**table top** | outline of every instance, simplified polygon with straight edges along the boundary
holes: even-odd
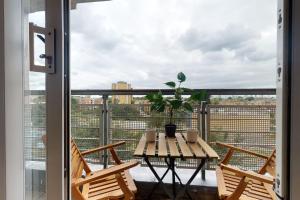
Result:
[[[166,137],[164,133],[159,133],[156,137],[156,142],[147,142],[145,135],[142,136],[134,153],[134,156],[141,157],[158,157],[163,158],[167,157],[182,158],[213,159],[219,159],[218,155],[202,138],[198,136],[197,142],[193,143],[186,141],[186,133],[182,134],[180,133],[176,133],[174,138]]]

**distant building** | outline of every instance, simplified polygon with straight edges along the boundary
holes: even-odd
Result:
[[[93,101],[94,99],[94,104],[103,104],[103,99],[101,98],[94,98]]]
[[[79,100],[79,104],[92,104],[93,102],[90,96],[82,96],[84,97],[80,97]]]
[[[143,97],[133,97],[133,104],[137,104],[146,105],[150,104],[148,100]]]
[[[112,103],[115,104],[132,104],[132,95],[113,95],[112,98]],[[122,81],[120,81],[116,83],[113,83],[112,86],[112,90],[127,90],[132,89],[131,86],[132,85]]]
[[[235,98],[229,97],[231,98],[212,98],[211,100],[211,104],[218,105],[276,105],[276,100],[275,98],[263,97],[254,97],[253,99],[249,98],[241,97],[233,97]]]
[[[101,98],[93,98],[90,96],[83,96],[79,98],[79,104],[101,104],[103,103],[103,99]]]

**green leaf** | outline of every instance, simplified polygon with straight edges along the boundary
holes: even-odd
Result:
[[[166,82],[165,85],[169,86],[171,88],[175,88],[176,87],[176,83],[172,81],[168,82]]]
[[[165,110],[165,104],[160,104],[158,110],[156,111],[160,112],[164,112]]]
[[[165,108],[165,103],[163,102],[159,103],[155,103],[151,105],[151,111],[164,112]]]
[[[181,73],[178,73],[177,77],[180,83],[185,81],[186,79],[186,77],[184,73],[183,72],[179,72]]]
[[[199,91],[201,92],[196,92],[192,94],[190,98],[192,101],[196,101],[200,102],[203,101],[207,99],[207,95],[206,91]]]
[[[184,102],[183,105],[183,106],[187,111],[192,112],[193,112],[193,108],[188,102]]]
[[[153,111],[157,111],[156,108],[157,108],[156,104],[152,104],[150,108],[152,112]]]
[[[157,92],[159,93],[155,93],[153,96],[153,100],[156,101],[162,101],[163,100],[163,96],[161,92]]]
[[[144,97],[149,101],[152,102],[154,99],[154,94],[150,93],[152,94],[148,94]]]
[[[171,105],[173,109],[179,109],[182,105],[182,101],[177,99],[173,99],[175,100],[169,100],[169,102]]]
[[[207,90],[203,90],[202,93],[203,93],[203,97],[204,99],[202,100],[208,100],[209,98],[209,96],[207,92],[205,91]]]
[[[180,88],[176,88],[175,90],[175,94],[174,95],[175,99],[180,100],[182,99],[182,94],[184,91]]]
[[[202,94],[197,92],[198,93],[193,93],[190,98],[191,100],[196,101],[200,100],[202,98]]]

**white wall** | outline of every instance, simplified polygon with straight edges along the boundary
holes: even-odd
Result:
[[[5,182],[6,188],[6,200],[23,200],[24,192],[23,158],[23,105],[22,60],[23,56],[22,52],[23,48],[22,35],[22,29],[21,0],[1,0],[0,8],[5,10],[0,10],[2,22],[0,26],[4,30],[4,45],[3,43],[3,34],[0,41],[0,48],[4,53],[4,64],[2,59],[1,71],[5,70],[5,73],[1,73],[1,87],[0,92],[2,93],[1,97],[3,97],[3,85],[5,88],[5,112],[3,112],[3,98],[0,99],[1,115],[5,114],[5,132],[1,131],[0,141],[1,141],[1,147],[5,147],[6,162],[2,162],[2,158],[0,163],[4,163],[6,167],[6,180]],[[3,124],[0,123],[0,129],[3,129]],[[5,16],[3,27],[3,11]],[[0,148],[0,157],[3,155]],[[0,199],[5,199],[1,195],[0,193]],[[0,59],[3,55],[3,52],[1,52]],[[1,185],[0,190],[4,188]],[[5,141],[5,146],[2,145]]]

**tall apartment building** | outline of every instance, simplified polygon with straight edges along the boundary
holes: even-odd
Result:
[[[115,95],[113,96],[112,97],[112,103],[115,104],[131,104],[132,102],[132,95]],[[118,81],[120,82],[114,83],[112,85],[112,90],[125,90],[132,89],[131,86],[131,84],[127,84],[129,83],[122,81]]]

